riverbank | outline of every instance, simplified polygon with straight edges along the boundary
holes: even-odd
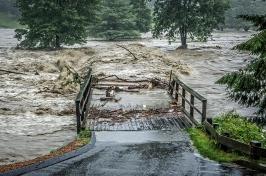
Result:
[[[50,159],[58,158],[59,157],[71,152],[76,151],[86,145],[90,143],[91,139],[91,132],[87,130],[83,130],[74,141],[66,145],[55,150],[50,152],[49,154],[45,155],[39,157],[34,159],[16,163],[12,164],[4,165],[0,166],[0,173],[4,173],[12,171],[18,169],[24,168],[34,164],[41,164],[41,163],[49,160]]]

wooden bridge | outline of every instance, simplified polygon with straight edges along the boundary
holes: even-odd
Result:
[[[130,111],[126,112],[120,110],[110,111],[100,112],[102,111],[93,111],[93,107],[90,107],[92,94],[93,90],[93,77],[90,69],[78,95],[76,101],[77,132],[79,133],[82,128],[88,128],[92,131],[133,131],[156,130],[163,130],[184,129],[192,127],[194,125],[198,125],[200,121],[204,122],[206,118],[207,100],[184,83],[171,73],[169,84],[167,89],[170,97],[172,101],[176,103],[173,107],[169,109],[165,109],[163,113],[155,109],[153,114],[151,111],[149,116],[142,114],[146,111],[140,111],[134,112]],[[116,120],[115,118],[105,118],[110,116],[119,116],[124,114],[130,114],[124,118]],[[198,116],[195,116],[196,112]],[[198,121],[195,119],[201,119]],[[123,86],[128,86],[124,84]]]

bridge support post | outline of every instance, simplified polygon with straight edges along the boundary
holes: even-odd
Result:
[[[207,100],[203,100],[202,103],[202,123],[206,120],[207,116]]]
[[[79,134],[81,130],[81,117],[80,110],[79,105],[80,107],[80,102],[78,101],[76,101],[76,114],[77,128],[77,134]]]

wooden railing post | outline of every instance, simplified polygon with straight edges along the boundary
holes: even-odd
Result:
[[[185,101],[186,95],[186,91],[183,87],[182,89],[182,106],[184,110],[185,108]]]
[[[176,91],[175,98],[178,102],[179,100],[179,94],[178,96],[179,90],[179,85],[176,81]]]
[[[79,134],[81,130],[81,121],[80,106],[80,102],[78,101],[76,101],[76,114],[77,128],[77,133]]]
[[[251,141],[250,143],[251,149],[250,154],[252,159],[257,160],[261,159],[260,158],[260,155],[257,148],[262,147],[262,143],[257,141]]]
[[[190,114],[191,118],[194,118],[194,107],[193,107],[195,103],[194,104],[194,99],[195,99],[194,95],[191,94],[190,103],[191,103],[190,108]],[[191,105],[192,105],[192,106],[191,107]]]
[[[169,87],[169,92],[170,94],[172,89],[173,89],[172,86],[172,69],[170,73]],[[173,94],[171,94],[171,95],[172,95]]]
[[[207,100],[203,100],[202,103],[202,123],[206,120],[207,116]]]

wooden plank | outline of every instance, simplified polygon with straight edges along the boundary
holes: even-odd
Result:
[[[162,128],[160,129],[167,129],[166,123],[165,122],[161,116],[159,119],[162,125]]]
[[[175,119],[175,116],[172,120],[175,125],[176,128],[180,130],[182,130],[179,124],[176,119],[180,117],[176,117]]]
[[[183,112],[190,120],[192,122],[196,125],[200,125],[199,124],[195,119],[190,117],[190,115],[186,110],[186,109],[181,110],[183,111]]]
[[[144,123],[143,124],[142,119],[139,119],[139,122],[141,130],[145,130]]]
[[[260,156],[266,158],[266,149],[262,148],[257,148],[257,150]]]
[[[139,122],[138,124],[138,119],[134,119],[136,125],[137,131],[140,131],[141,129]]]
[[[181,116],[180,118],[184,124],[185,124],[186,128],[190,128],[192,126],[188,121],[188,120],[185,116]]]
[[[183,125],[180,119],[181,118],[177,118],[175,119],[176,121],[179,125],[181,129],[185,129],[184,123]]]
[[[167,119],[166,118],[162,118],[163,121],[165,125],[166,129],[171,129],[170,125]]]
[[[175,125],[174,121],[173,123],[173,118],[167,117],[166,120],[168,122],[169,126],[171,129],[176,128]]]
[[[153,128],[153,130],[158,130],[159,128],[158,129],[158,124],[156,122],[154,118],[152,118],[151,121]]]
[[[151,130],[155,130],[155,127],[150,117],[148,117],[147,120],[148,120],[151,127]]]
[[[150,122],[148,117],[146,117],[145,120],[149,130],[150,130],[154,129],[152,128],[152,124]]]
[[[231,149],[239,151],[246,154],[250,155],[251,148],[250,145],[245,144],[236,140],[234,140],[230,138],[220,135],[218,135],[218,137],[217,142]]]

